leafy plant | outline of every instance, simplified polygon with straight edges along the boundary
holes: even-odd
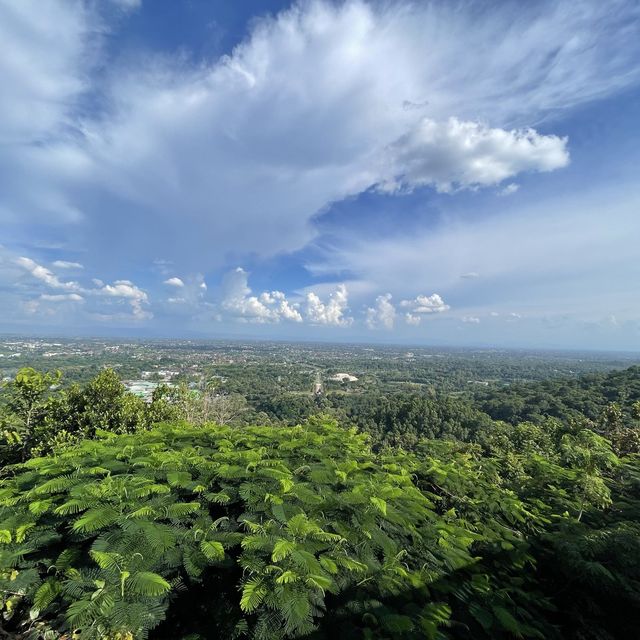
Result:
[[[225,623],[235,626],[242,622],[254,637],[294,637],[313,632],[326,610],[326,598],[345,594],[344,605],[350,604],[349,594],[363,589],[381,599],[435,582],[454,567],[475,563],[469,548],[475,537],[460,527],[450,527],[448,545],[438,544],[444,535],[431,500],[414,485],[409,471],[394,463],[378,464],[364,437],[325,422],[315,421],[292,429],[165,426],[131,435],[101,434],[101,440],[86,440],[51,457],[31,459],[0,486],[0,520],[3,525],[0,590],[12,599],[15,623],[24,630],[43,620],[61,634],[80,628],[83,638],[104,638],[127,633],[143,638],[159,623],[182,588],[197,589],[210,572],[221,572],[226,599],[233,603]],[[441,610],[433,613],[433,625],[444,615]]]

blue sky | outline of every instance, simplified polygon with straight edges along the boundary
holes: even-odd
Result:
[[[240,2],[193,0],[0,0],[0,297],[0,332],[275,338],[637,350],[640,345],[640,8],[638,1],[470,2]]]

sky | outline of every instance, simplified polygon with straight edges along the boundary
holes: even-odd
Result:
[[[0,333],[355,341],[445,345],[640,350],[640,4],[637,0],[374,2],[365,0],[282,2],[206,0],[0,0]]]

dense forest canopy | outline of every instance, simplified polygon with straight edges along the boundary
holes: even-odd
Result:
[[[35,640],[168,638],[330,638],[448,639],[505,638],[612,639],[633,637],[640,623],[640,366],[621,371],[499,387],[462,395],[428,390],[377,394],[372,391],[243,395],[219,381],[205,388],[158,385],[148,403],[128,392],[114,371],[106,368],[87,383],[66,383],[60,372],[22,368],[0,391],[0,596],[3,637]]]

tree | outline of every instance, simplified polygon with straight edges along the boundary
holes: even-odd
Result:
[[[223,425],[234,423],[244,413],[248,410],[246,399],[239,394],[220,394],[208,395],[205,396],[206,402],[205,409],[206,421],[211,421],[216,424]]]
[[[246,399],[241,394],[230,394],[218,391],[215,385],[211,384],[202,389],[191,389],[184,384],[179,387],[167,392],[168,401],[175,409],[177,416],[192,424],[201,425],[212,422],[216,424],[223,425],[237,422],[242,415],[249,409]]]
[[[61,380],[61,371],[42,373],[30,368],[24,368],[19,370],[14,379],[4,384],[9,397],[7,403],[10,413],[7,420],[9,428],[13,428],[19,437],[20,447],[20,456],[22,461],[26,460],[35,442],[35,431],[34,427],[37,412],[45,407],[48,394],[53,386]]]
[[[144,413],[145,404],[143,400],[128,392],[113,369],[104,369],[83,389],[81,402],[85,405],[82,420],[84,430],[92,434],[98,429],[116,432],[132,432],[145,424]]]

